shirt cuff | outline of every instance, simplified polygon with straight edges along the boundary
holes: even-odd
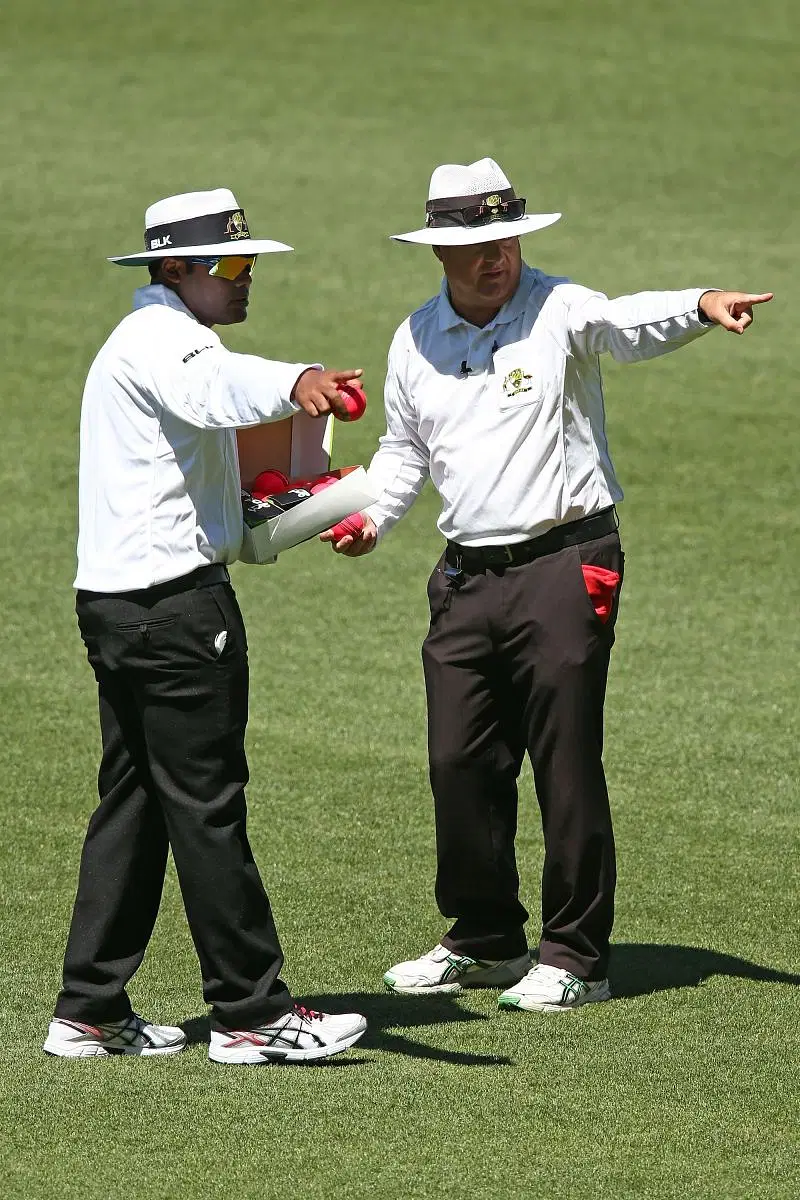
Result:
[[[711,288],[707,288],[703,290],[698,298],[697,307],[697,316],[701,324],[705,327],[710,327],[716,324],[716,322],[706,316],[700,308],[700,301],[705,294],[712,291],[718,291],[722,289]]]
[[[376,543],[381,542],[383,538],[393,523],[390,518],[377,502],[361,511],[374,522],[376,529]]]

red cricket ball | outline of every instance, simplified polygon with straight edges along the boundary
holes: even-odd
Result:
[[[288,478],[283,472],[273,469],[268,469],[261,472],[254,480],[250,492],[257,499],[262,499],[286,490],[290,487]]]
[[[339,478],[335,475],[331,473],[324,473],[311,482],[309,490],[314,494],[321,492],[335,483],[339,482]]]
[[[339,541],[346,536],[357,537],[363,529],[365,524],[364,519],[361,513],[357,512],[346,517],[332,528],[335,543]]]
[[[345,383],[340,383],[336,385],[345,402],[348,415],[344,417],[335,412],[335,416],[342,420],[351,421],[358,420],[364,414],[367,404],[366,395],[362,388],[355,384]]]

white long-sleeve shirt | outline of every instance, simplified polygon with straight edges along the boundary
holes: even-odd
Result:
[[[239,555],[243,529],[235,429],[277,420],[299,411],[289,396],[298,377],[310,364],[290,364],[227,351],[214,331],[200,324],[175,293],[161,285],[149,285],[136,291],[133,310],[114,330],[91,365],[83,394],[80,437],[78,568],[74,587],[93,591],[118,592],[144,588],[181,576],[209,563],[234,561]]]
[[[698,316],[698,301],[706,288],[672,292],[645,292],[615,299],[524,265],[518,290],[489,323],[481,329],[470,324],[451,307],[445,279],[439,294],[417,310],[398,328],[390,348],[385,393],[387,427],[368,471],[379,500],[369,511],[381,536],[409,509],[429,475],[443,502],[437,526],[445,538],[468,546],[515,543],[609,506],[623,497],[607,447],[599,354],[609,352],[619,361],[631,362],[656,357],[698,338],[710,328]]]

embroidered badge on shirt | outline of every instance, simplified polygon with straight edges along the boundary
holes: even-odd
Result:
[[[506,396],[510,398],[522,393],[532,390],[532,385],[525,381],[532,381],[532,376],[523,372],[520,367],[509,372],[503,382],[503,390]]]

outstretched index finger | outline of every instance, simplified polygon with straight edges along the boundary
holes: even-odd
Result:
[[[331,372],[331,377],[334,383],[345,383],[351,380],[360,378],[363,374],[362,368],[348,370]]]

